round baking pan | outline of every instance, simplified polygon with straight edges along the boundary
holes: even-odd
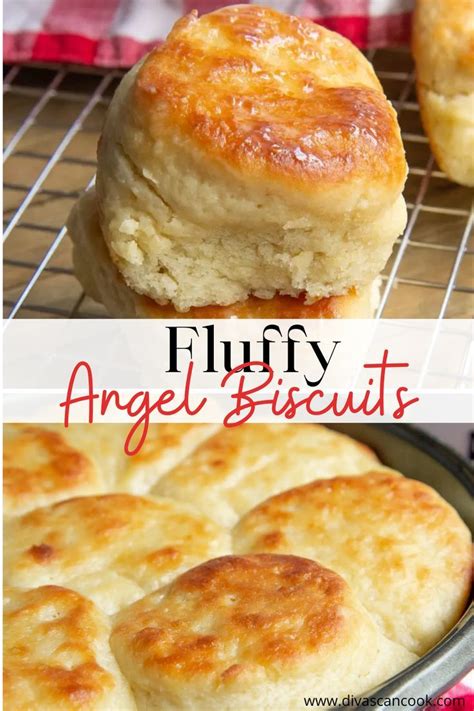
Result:
[[[329,426],[371,446],[384,464],[400,471],[407,476],[425,482],[437,490],[458,512],[472,532],[474,528],[474,470],[452,450],[431,436],[413,426],[398,424],[362,425],[356,424],[338,425]],[[427,703],[419,703],[428,696],[433,699],[455,685],[472,667],[472,651],[474,647],[474,604],[471,599],[470,606],[456,625],[436,646],[411,666],[366,695],[370,706],[389,706],[408,708],[423,708]]]

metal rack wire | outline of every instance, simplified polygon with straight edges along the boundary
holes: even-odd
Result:
[[[4,77],[4,207],[5,211],[4,246],[4,295],[5,317],[90,318],[106,317],[105,309],[84,295],[72,271],[71,247],[63,225],[74,200],[93,177],[95,170],[95,149],[107,105],[121,76],[121,72],[71,66],[36,65],[6,67]],[[474,212],[472,191],[450,183],[436,165],[421,126],[414,87],[413,65],[407,49],[375,50],[369,55],[387,94],[397,110],[410,168],[405,194],[409,209],[409,220],[404,234],[398,241],[383,275],[383,291],[378,316],[405,318],[471,318],[474,314]]]

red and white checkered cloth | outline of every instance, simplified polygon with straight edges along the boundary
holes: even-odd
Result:
[[[129,67],[166,36],[174,22],[181,16],[195,8],[201,14],[234,3],[217,0],[4,0],[4,61],[10,63],[35,61],[74,63],[107,67]],[[286,12],[308,18],[344,35],[362,48],[404,44],[409,41],[411,13],[415,0],[271,0],[267,2],[262,1],[258,4],[265,4]],[[463,711],[474,711],[474,679],[472,673],[444,697],[464,697]]]
[[[145,52],[165,38],[172,25],[179,17],[195,8],[201,14],[232,3],[219,0],[4,0],[4,58],[6,62],[42,61],[79,63],[107,67],[125,67],[133,65]],[[343,34],[360,47],[377,47],[405,43],[409,38],[411,12],[414,0],[271,0],[265,4],[290,13],[307,17]]]

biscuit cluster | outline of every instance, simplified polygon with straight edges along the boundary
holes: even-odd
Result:
[[[373,286],[406,222],[406,207],[402,195],[407,169],[397,118],[369,62],[347,39],[311,22],[256,5],[235,5],[198,17],[194,11],[177,22],[167,39],[124,77],[111,102],[99,146],[96,188],[78,203],[68,224],[74,244],[76,273],[90,296],[104,303],[113,316],[168,316],[178,313],[196,318],[263,315],[289,317],[305,306],[307,317],[369,317],[374,312]]]
[[[126,430],[123,425],[5,426],[4,447],[5,548],[4,552],[5,608],[5,707],[17,711],[72,709],[109,711],[187,709],[297,709],[305,696],[340,696],[365,693],[415,661],[444,635],[463,613],[470,585],[470,534],[456,512],[431,488],[383,466],[371,450],[348,437],[317,425],[244,425],[230,431],[216,425],[161,425],[153,425],[144,448],[135,457],[126,457],[121,449]]]

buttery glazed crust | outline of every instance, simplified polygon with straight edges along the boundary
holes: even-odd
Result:
[[[430,487],[392,472],[376,471],[357,477],[338,477],[292,489],[267,500],[248,513],[234,529],[234,550],[239,553],[292,553],[314,559],[342,575],[384,630],[386,635],[417,654],[423,654],[440,640],[460,617],[467,601],[471,582],[471,544],[469,531],[455,510]]]
[[[10,584],[19,587],[42,585],[50,582],[68,586],[90,596],[105,611],[112,613],[167,582],[184,570],[202,561],[230,551],[230,542],[227,534],[215,524],[186,505],[171,500],[141,497],[124,494],[110,494],[101,496],[80,497],[35,510],[12,521],[5,529],[5,579]]]
[[[345,693],[357,692],[363,685],[374,686],[382,673],[391,675],[415,660],[414,656],[385,639],[355,598],[342,578],[314,562],[292,556],[259,555],[255,556],[229,556],[209,561],[185,573],[168,587],[146,597],[119,615],[111,637],[111,645],[143,711],[159,708],[164,711],[177,708],[207,711],[251,708],[255,709],[285,711],[298,706],[308,683],[321,694],[336,695],[343,689]]]
[[[4,708],[9,711],[136,711],[136,706],[109,647],[110,622],[90,601],[70,590],[54,586],[46,586],[26,591],[7,589],[4,596]]]
[[[163,118],[176,125],[205,151],[246,174],[295,181],[299,187],[312,193],[333,183],[356,179],[380,180],[397,191],[404,178],[406,169],[395,113],[386,100],[372,68],[348,40],[307,20],[283,14],[269,8],[239,5],[222,9],[199,18],[195,10],[175,24],[165,43],[150,54],[140,68],[135,87],[136,108],[148,122],[152,134],[158,134]]]
[[[198,18],[194,12],[178,21],[165,41],[124,77],[110,104],[99,146],[96,186],[100,227],[111,258],[129,288],[163,306],[172,305],[178,313],[209,306],[229,307],[253,297],[269,300],[277,294],[304,299],[308,305],[323,298],[363,292],[378,277],[406,223],[406,208],[402,193],[407,167],[395,111],[384,95],[370,63],[349,41],[311,22],[256,5],[239,5],[223,8]]]

